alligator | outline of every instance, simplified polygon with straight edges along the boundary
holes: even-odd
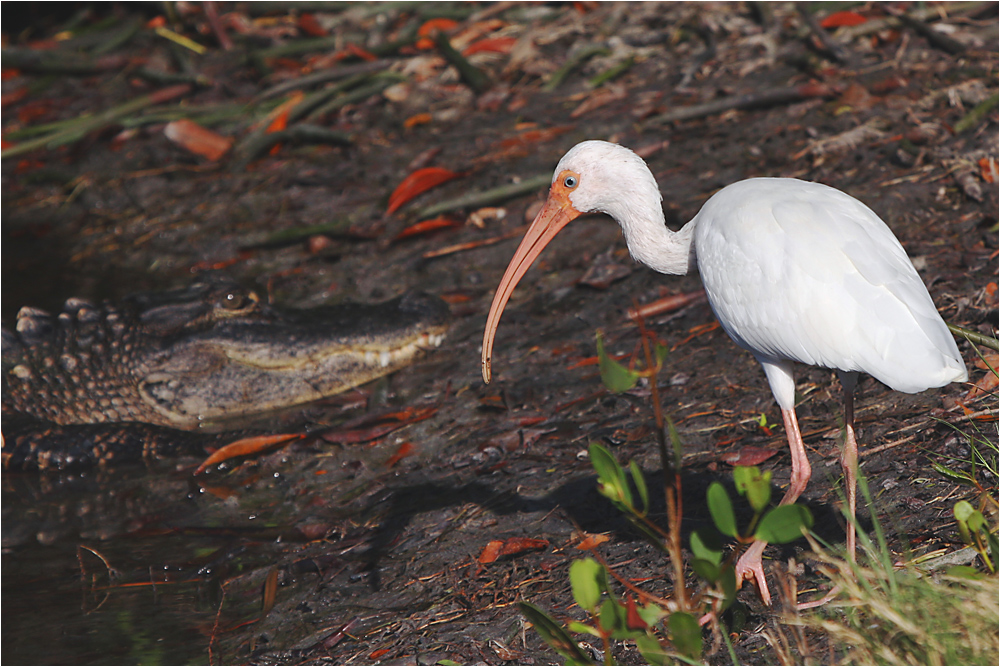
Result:
[[[439,346],[447,328],[448,308],[442,300],[416,291],[375,305],[347,304],[300,310],[279,308],[263,303],[257,295],[220,276],[208,276],[185,288],[158,293],[134,294],[117,303],[69,299],[57,317],[31,306],[20,309],[14,330],[2,330],[3,469],[66,468],[157,458],[204,447],[206,433],[223,430],[254,416],[331,396],[394,371],[412,362],[423,350]]]

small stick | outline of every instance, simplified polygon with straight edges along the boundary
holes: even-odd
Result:
[[[383,61],[373,61],[371,62],[360,62],[328,68],[311,74],[277,84],[258,94],[254,101],[258,102],[282,95],[292,90],[309,88],[326,82],[369,74],[388,68],[389,62]]]
[[[610,54],[610,50],[603,46],[594,45],[579,50],[575,55],[571,56],[563,66],[553,74],[547,83],[543,86],[543,90],[550,92],[555,90],[570,73],[586,61],[595,56]]]
[[[910,28],[926,39],[932,45],[951,55],[963,54],[966,49],[965,45],[940,31],[933,28],[922,20],[916,18],[891,6],[890,2],[882,7],[888,13],[900,20],[902,24]]]
[[[452,46],[445,32],[438,31],[435,36],[435,42],[444,57],[455,66],[464,82],[477,94],[483,93],[490,87],[491,83],[488,76],[472,64]]]
[[[677,108],[650,119],[647,124],[659,124],[702,117],[736,109],[753,109],[788,104],[809,98],[834,96],[837,92],[834,87],[821,84],[810,83],[801,85],[727,97],[702,104]]]
[[[527,226],[521,226],[505,234],[485,239],[457,244],[426,252],[422,254],[422,258],[426,259],[430,259],[443,256],[454,253],[492,245],[508,239],[516,237],[526,232]]]
[[[523,179],[519,182],[505,185],[483,191],[470,193],[454,199],[429,206],[416,212],[413,217],[423,219],[430,218],[440,214],[462,208],[488,205],[497,203],[536,191],[551,184],[551,174],[542,174]]]
[[[88,133],[110,125],[122,118],[149,106],[162,103],[187,94],[192,90],[191,84],[183,84],[163,89],[131,100],[121,105],[108,109],[93,116],[86,116],[78,118],[76,123],[67,126],[63,129],[52,134],[17,144],[0,152],[0,158],[4,159],[40,148],[52,148],[78,140]]]
[[[954,334],[965,338],[972,343],[985,346],[995,350],[1000,349],[1000,345],[997,338],[982,334],[978,332],[955,325],[950,323],[946,323],[950,331]]]
[[[824,50],[840,63],[849,64],[852,59],[851,55],[845,47],[825,30],[810,10],[808,3],[802,2],[796,2],[796,8],[813,35],[816,36],[822,45]]]

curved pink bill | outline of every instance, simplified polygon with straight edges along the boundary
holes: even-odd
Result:
[[[485,382],[489,383],[491,379],[491,358],[494,339],[501,315],[516,285],[548,243],[553,239],[564,226],[582,213],[573,207],[568,197],[569,191],[557,180],[551,188],[547,201],[530,226],[510,262],[494,296],[484,332],[482,352],[482,374]]]

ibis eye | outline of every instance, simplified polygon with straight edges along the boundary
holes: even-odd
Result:
[[[564,186],[571,189],[575,188],[578,184],[578,180],[576,176],[569,175],[565,177],[564,182]]]

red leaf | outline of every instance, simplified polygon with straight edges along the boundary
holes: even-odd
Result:
[[[359,58],[366,61],[373,61],[378,60],[378,56],[366,50],[361,47],[351,43],[348,43],[345,48],[349,52]]]
[[[327,35],[327,33],[313,15],[309,13],[303,13],[299,18],[298,25],[299,29],[307,35],[315,37],[323,37]]]
[[[401,444],[397,450],[386,462],[386,467],[390,468],[414,451],[414,447],[411,442],[407,441]]]
[[[502,556],[517,554],[526,551],[538,549],[543,549],[549,546],[549,542],[543,539],[523,538],[516,537],[507,539],[501,549],[500,554]]]
[[[495,562],[499,557],[512,555],[535,549],[543,549],[549,546],[549,542],[543,539],[523,538],[516,537],[505,540],[491,540],[484,548],[478,559],[480,564]]]
[[[416,171],[409,175],[393,192],[390,196],[387,214],[393,213],[415,197],[441,184],[462,176],[462,174],[438,167],[428,167]]]
[[[283,434],[256,436],[240,439],[222,447],[209,456],[195,471],[195,476],[211,466],[237,456],[246,456],[258,453],[277,445],[286,443],[295,440],[302,439],[306,435],[297,433]]]
[[[840,11],[829,15],[819,23],[825,29],[854,26],[867,22],[867,18],[855,12],[849,11]]]
[[[418,125],[429,123],[432,121],[433,117],[430,113],[422,112],[409,117],[404,122],[404,128],[409,129]]]
[[[982,157],[978,162],[980,169],[980,175],[983,180],[988,183],[992,183],[996,182],[998,175],[998,169],[997,160],[990,157]]]
[[[436,18],[426,21],[418,30],[418,36],[420,37],[415,44],[416,48],[420,50],[429,50],[435,47],[434,40],[430,38],[438,31],[445,32],[449,31],[458,26],[457,22],[451,19],[445,18]]]
[[[484,564],[494,562],[498,557],[501,549],[504,543],[502,540],[492,540],[483,549],[478,559],[479,563]]]
[[[266,133],[272,133],[284,130],[286,129],[290,110],[290,107],[286,108],[283,108],[281,112],[275,116],[266,129]]]
[[[779,450],[771,448],[761,448],[750,446],[741,448],[738,452],[730,453],[722,456],[722,460],[727,463],[734,466],[750,466],[757,465],[775,455]]]
[[[409,237],[427,233],[441,229],[461,226],[461,223],[444,216],[418,222],[404,229],[396,236],[395,240],[401,240]]]
[[[190,152],[200,155],[211,161],[215,161],[222,157],[229,149],[233,142],[233,138],[225,137],[203,127],[188,119],[180,119],[167,124],[163,133],[172,141],[180,145]]]
[[[639,616],[634,598],[631,596],[625,596],[626,618],[626,625],[629,630],[645,630],[647,627],[647,623]]]
[[[447,18],[434,18],[425,22],[418,30],[418,36],[423,37],[431,36],[438,31],[448,31],[454,29],[459,25],[457,21]]]
[[[582,550],[592,550],[601,544],[610,540],[609,536],[605,534],[598,534],[586,533],[583,539],[580,543],[576,545],[576,548]]]
[[[478,41],[471,44],[462,51],[464,56],[469,56],[476,53],[483,52],[509,53],[516,41],[514,37],[504,37],[486,38]]]

